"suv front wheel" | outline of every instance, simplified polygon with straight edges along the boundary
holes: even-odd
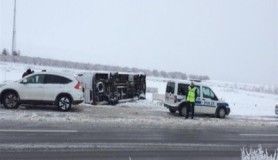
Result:
[[[66,95],[62,95],[58,97],[56,101],[56,106],[57,106],[59,110],[63,111],[67,111],[71,109],[72,103],[72,101],[70,97]]]
[[[11,91],[4,93],[2,101],[3,102],[3,106],[7,109],[15,109],[19,107],[19,96],[14,92]]]

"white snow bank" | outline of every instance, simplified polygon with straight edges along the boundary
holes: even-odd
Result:
[[[226,101],[230,105],[231,111],[231,115],[235,115],[256,116],[275,116],[275,106],[278,102],[278,95],[268,94],[256,92],[247,91],[239,89],[238,88],[238,87],[233,88],[233,86],[237,86],[237,83],[228,82],[214,81],[207,81],[203,83],[205,83],[212,88],[214,92],[215,92],[219,99]],[[167,79],[163,79],[152,77],[151,77],[147,79],[147,86],[158,88],[158,93],[161,94],[165,94],[166,89]]]
[[[233,115],[238,115],[259,116],[275,116],[275,104],[277,103],[278,99],[278,95],[274,95],[261,93],[251,92],[241,90],[233,89],[229,89],[218,87],[212,86],[213,89],[219,97],[229,103],[232,112],[230,113]]]
[[[233,86],[238,86],[237,83],[217,81],[207,81],[206,83],[214,90],[218,97],[224,100],[230,104],[231,110],[231,115],[254,116],[275,116],[275,106],[278,102],[278,95],[264,94],[264,93],[245,91]],[[87,72],[84,70],[78,70],[66,68],[59,68],[44,66],[24,64],[3,62],[0,62],[0,84],[4,81],[12,81],[20,79],[23,73],[27,68],[31,68],[32,70],[39,71],[43,70],[64,72],[76,74],[82,72]],[[166,86],[168,79],[164,78],[151,77],[147,77],[147,87],[157,88],[159,94],[165,94]],[[151,101],[153,97],[151,94],[147,94],[147,99]],[[141,104],[141,106],[151,106],[147,105]],[[248,87],[252,87],[250,84]]]
[[[244,160],[278,160],[278,148],[276,151],[275,150],[273,154],[269,154],[266,148],[265,151],[262,147],[262,146],[259,145],[258,149],[254,149],[250,148],[249,150],[246,148],[241,149],[241,159]]]
[[[56,123],[89,123],[93,125],[105,125],[131,127],[138,127],[147,128],[151,127],[164,128],[192,128],[215,127],[227,127],[231,128],[244,127],[269,127],[273,128],[278,126],[278,119],[275,117],[259,117],[233,116],[229,116],[225,119],[220,119],[212,117],[198,115],[193,120],[189,119],[185,119],[177,114],[170,114],[166,108],[158,102],[154,102],[146,100],[141,101],[123,103],[114,106],[108,105],[99,105],[95,106],[87,105],[83,105],[75,106],[71,112],[61,112],[52,106],[43,106],[25,107],[23,106],[16,110],[8,110],[0,107],[0,119],[2,122],[7,121],[34,122],[49,123],[49,122]]]

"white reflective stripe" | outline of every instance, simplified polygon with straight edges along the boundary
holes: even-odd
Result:
[[[32,133],[33,132],[38,133],[42,132],[41,133],[45,132],[43,133],[75,133],[79,131],[75,130],[38,130],[40,129],[36,130],[32,130],[31,128],[31,130],[27,129],[29,130],[25,129],[27,130],[23,129],[15,129],[17,130],[11,129],[0,129],[0,132],[28,132]]]
[[[214,151],[212,150],[225,151],[229,150],[238,151],[242,147],[241,145],[229,144],[212,144],[192,143],[0,143],[0,151],[5,150],[14,151],[29,150],[27,151],[34,150],[56,150],[54,151],[63,150],[82,151],[86,150],[93,151],[145,151],[156,151],[165,150],[170,151],[168,150],[177,151],[190,151],[194,150],[203,151]]]
[[[251,136],[264,137],[278,137],[278,134],[240,134],[240,136]]]

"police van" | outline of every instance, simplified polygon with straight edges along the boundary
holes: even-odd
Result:
[[[199,81],[194,81],[194,84],[197,89],[197,97],[195,105],[195,114],[207,114],[214,115],[218,118],[225,118],[225,116],[229,115],[230,111],[230,109],[228,103],[222,101],[218,99],[218,98],[211,88],[203,84]],[[168,108],[171,113],[175,113],[177,110],[179,113],[179,115],[184,116],[186,115],[187,107],[186,96],[188,92],[188,88],[191,82],[189,81],[176,80],[174,81],[168,81],[166,89],[165,99],[164,106]]]

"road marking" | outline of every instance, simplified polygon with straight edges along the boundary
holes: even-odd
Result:
[[[0,132],[23,132],[28,133],[26,132],[31,133],[75,133],[79,131],[76,130],[48,130],[42,129],[44,130],[38,129],[39,130],[29,129],[31,130],[27,129],[0,129]]]
[[[262,137],[278,137],[278,134],[240,134],[240,136],[249,136]]]
[[[94,151],[172,151],[193,151],[191,150],[206,151],[216,150],[221,151],[238,151],[243,146],[231,144],[213,144],[191,143],[0,143],[0,154],[2,150],[3,151],[28,151],[32,150],[41,151]]]
[[[128,152],[135,151],[200,151],[198,152],[205,151],[234,151],[238,152],[242,148],[246,146],[242,144],[230,144],[208,143],[139,143],[82,143],[69,143],[65,142],[59,143],[37,143],[31,142],[29,143],[0,143],[0,154],[5,151],[14,152],[20,152],[41,151],[60,152],[64,151],[67,152],[72,151],[76,152],[81,151],[89,152],[110,151],[124,151]],[[277,143],[269,143],[264,145],[264,147],[269,148],[277,148]],[[258,147],[258,144],[249,144],[248,146],[252,148]]]

